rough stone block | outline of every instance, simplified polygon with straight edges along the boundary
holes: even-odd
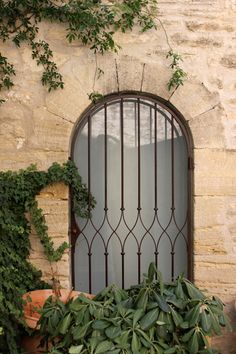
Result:
[[[194,221],[195,229],[201,228],[214,227],[223,225],[225,221],[224,213],[225,203],[225,198],[221,197],[209,197],[205,196],[207,197],[195,197],[194,200]]]
[[[95,82],[94,90],[104,95],[110,94],[113,93],[117,93],[119,90],[118,82],[117,79],[116,64],[118,60],[118,56],[112,53],[109,53],[107,57],[102,55],[97,55],[97,67],[104,71],[103,72],[99,78],[98,76]]]
[[[145,65],[144,78],[142,88],[144,92],[152,93],[153,94],[163,98],[168,99],[170,93],[169,92],[167,86],[167,84],[170,78],[171,74],[171,72],[166,68],[167,62],[166,64],[166,59],[161,60],[160,58],[158,62],[156,59],[155,63],[150,63],[150,62]]]
[[[4,151],[0,151],[0,155],[1,167],[2,170],[17,170],[22,168],[26,168],[32,164],[36,164],[39,170],[47,170],[51,166],[53,162],[63,163],[68,160],[68,152],[43,151],[39,150],[35,150],[29,151],[20,149],[16,154],[15,150],[8,151],[7,155]]]
[[[53,114],[57,115],[68,121],[73,123],[77,121],[82,112],[89,106],[90,102],[87,93],[88,93],[80,83],[74,79],[64,76],[65,86],[64,90],[58,90],[50,93],[46,98],[46,106],[49,112]]]
[[[195,280],[199,285],[199,282],[208,282],[212,285],[215,284],[219,284],[227,289],[228,284],[232,287],[236,288],[236,255],[219,255],[213,254],[215,255],[195,255]]]
[[[224,148],[225,144],[224,126],[223,123],[226,118],[224,110],[219,106],[217,106],[212,109],[194,118],[189,121],[189,125],[194,141],[194,147],[198,149],[207,148],[205,149],[214,148]]]
[[[68,186],[67,186],[62,182],[58,182],[48,186],[43,189],[38,197],[39,198],[43,198],[54,199],[55,197],[56,201],[58,199],[67,200],[69,191]]]
[[[134,57],[124,56],[119,56],[117,62],[117,71],[119,86],[119,90],[121,91],[132,90],[137,91],[141,91],[142,85],[142,81],[143,65],[142,61],[139,60]]]
[[[52,283],[52,277],[55,276],[60,280],[62,279],[63,283],[67,284],[69,283],[70,275],[70,270],[68,257],[60,261],[56,264],[52,264],[52,270],[49,262],[43,258],[39,258],[31,259],[32,264],[38,269],[42,271],[43,279],[47,282]]]
[[[212,149],[196,149],[194,154],[195,164],[195,194],[198,195],[236,195],[236,155],[234,151],[229,151]]]
[[[236,69],[236,55],[232,54],[228,54],[221,58],[221,62],[220,60],[221,65],[222,65],[227,68],[232,69]]]
[[[19,103],[13,102],[8,101],[0,107],[0,150],[5,152],[6,156],[9,151],[16,151],[22,149],[24,150],[28,140],[32,133],[33,129],[32,115],[32,111]]]
[[[218,226],[216,227],[212,227],[201,229],[196,229],[194,233],[194,253],[198,255],[217,254],[226,254],[227,252],[227,243],[226,245],[227,240],[225,237],[227,230],[225,230],[224,226]]]
[[[228,115],[227,119],[224,120],[224,129],[226,144],[226,148],[230,150],[236,150],[236,109],[236,102],[235,100],[234,109],[235,109],[233,113],[232,114],[228,113]]]
[[[34,126],[32,133],[29,137],[27,147],[30,149],[41,149],[47,151],[63,151],[67,153],[69,149],[70,137],[73,125],[62,117],[58,117],[58,116],[47,111],[47,107],[41,107],[34,110],[33,115]]]
[[[211,93],[203,83],[197,82],[191,82],[186,80],[183,86],[179,87],[170,98],[170,102],[183,114],[186,120],[192,119],[210,110],[214,107],[218,105],[220,100],[218,92]]]

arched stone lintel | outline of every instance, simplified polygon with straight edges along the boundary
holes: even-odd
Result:
[[[167,83],[171,76],[171,72],[167,65],[161,58],[155,62],[151,61],[143,62],[130,56],[121,55],[117,56],[110,54],[109,58],[105,57],[99,57],[98,66],[105,71],[100,79],[96,81],[93,88],[93,80],[95,65],[91,60],[87,65],[89,67],[86,69],[88,74],[87,79],[83,86],[77,79],[67,79],[65,88],[62,92],[58,91],[54,92],[47,100],[47,107],[52,113],[62,115],[64,118],[76,123],[83,112],[91,103],[87,95],[93,91],[106,95],[121,91],[141,91],[153,94],[162,98],[170,102],[184,117],[186,121],[191,121],[216,109],[218,117],[220,112],[224,116],[224,109],[221,107],[219,94],[215,92],[210,92],[208,88],[201,82],[187,79],[182,86],[171,92],[167,88]],[[66,96],[66,104],[63,103]],[[193,139],[195,134],[193,130]],[[80,70],[78,65],[77,70]]]

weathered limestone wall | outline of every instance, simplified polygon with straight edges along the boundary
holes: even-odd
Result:
[[[52,238],[56,249],[65,241],[68,241],[68,188],[62,183],[58,183],[54,185],[46,187],[37,198],[39,207],[43,210],[48,228],[48,233]],[[43,248],[36,233],[33,231],[31,237],[31,254],[30,259],[35,266],[43,272],[44,280],[50,283],[51,285],[53,276],[59,276],[61,286],[66,288],[66,287],[70,286],[69,271],[70,261],[69,250],[66,250],[60,261],[51,263],[45,259]]]
[[[236,298],[236,94],[236,0],[159,0],[160,15],[174,49],[182,54],[184,61],[183,65],[188,74],[188,79],[184,86],[171,93],[165,87],[171,73],[165,58],[168,48],[162,29],[142,34],[135,31],[128,35],[117,35],[117,40],[122,47],[119,55],[110,54],[98,57],[98,66],[105,70],[104,78],[96,82],[95,89],[105,94],[122,90],[141,90],[155,94],[169,100],[184,116],[188,122],[193,135],[195,167],[194,180],[194,249],[195,261],[194,270],[196,283],[210,292],[221,296],[225,301],[234,323],[236,324],[236,312],[234,308],[234,302]],[[47,93],[40,83],[41,68],[32,61],[30,50],[24,45],[19,49],[10,44],[1,44],[0,50],[15,64],[17,73],[14,88],[6,94],[7,102],[0,109],[0,169],[18,169],[36,162],[39,169],[46,169],[53,161],[64,162],[68,158],[72,131],[83,110],[90,104],[87,94],[92,91],[95,66],[94,56],[85,48],[74,43],[70,46],[64,38],[65,31],[63,27],[45,23],[40,26],[40,35],[49,42],[55,54],[55,59],[64,77],[65,90]],[[50,232],[56,243],[68,238],[68,192],[65,187],[57,186],[46,189],[39,197],[39,204],[45,210]],[[32,261],[41,268],[46,269],[45,276],[50,279],[49,268],[43,258],[42,251],[36,237],[32,234]],[[236,334],[234,333],[216,340],[222,348],[222,353],[232,354],[236,352]],[[69,266],[68,255],[65,255],[58,268],[63,284],[69,285]],[[116,63],[118,70],[118,83],[116,75]],[[144,70],[143,84],[141,79]]]

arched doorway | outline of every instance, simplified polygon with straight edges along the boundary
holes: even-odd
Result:
[[[171,105],[160,98],[149,94],[128,92],[110,95],[86,111],[81,118],[75,130],[72,145],[72,158],[78,167],[80,173],[89,190],[96,199],[96,205],[88,219],[79,219],[72,212],[72,233],[71,237],[73,286],[79,290],[96,293],[110,283],[116,283],[123,288],[141,281],[141,274],[146,271],[149,263],[154,261],[163,274],[166,280],[173,278],[181,272],[192,278],[192,251],[191,180],[192,154],[191,138],[185,120]]]

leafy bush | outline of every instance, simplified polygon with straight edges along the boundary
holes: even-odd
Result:
[[[58,354],[64,353],[77,354],[97,354],[101,353],[112,354],[148,354],[175,354],[208,354],[217,352],[210,348],[207,340],[208,336],[221,334],[221,327],[230,327],[229,321],[223,310],[223,303],[216,297],[209,297],[205,295],[189,281],[181,276],[171,283],[163,283],[161,275],[152,263],[149,268],[148,275],[145,275],[142,284],[134,286],[127,290],[123,290],[114,285],[109,286],[103,290],[92,300],[82,295],[66,304],[50,297],[45,304],[40,321],[41,329],[40,331],[44,338],[44,343],[50,341],[53,346],[49,353]]]

